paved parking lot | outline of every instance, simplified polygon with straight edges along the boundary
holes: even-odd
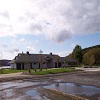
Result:
[[[78,69],[86,71],[100,71],[100,68],[75,68]]]

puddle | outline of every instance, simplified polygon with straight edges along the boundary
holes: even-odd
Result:
[[[9,97],[13,95],[13,90],[12,89],[9,89],[4,91],[5,92],[7,97]]]
[[[39,93],[37,88],[49,88],[58,90],[66,93],[78,95],[83,96],[85,95],[86,96],[94,97],[94,95],[97,95],[97,97],[100,98],[100,88],[95,87],[93,86],[79,85],[72,83],[64,83],[60,80],[47,80],[43,81],[42,79],[42,81],[40,80],[36,81],[38,80],[32,81],[34,80],[30,81],[17,80],[17,81],[8,82],[4,82],[0,83],[0,89],[1,91],[3,89],[6,93],[8,97],[13,95],[13,93],[11,89],[17,88],[15,89],[18,89],[23,88],[29,86],[35,86],[35,88],[30,88],[30,90],[24,92],[24,94],[29,96],[34,100],[51,100],[49,99],[45,96],[44,96]],[[95,99],[90,99],[93,100]],[[0,92],[1,93],[3,91]],[[96,99],[98,100],[100,99]]]
[[[73,94],[84,95],[82,94],[89,95],[100,94],[100,88],[95,87],[93,86],[79,85],[72,83],[63,83],[59,80],[54,80],[54,83],[52,84],[49,83],[49,81],[42,81],[38,82],[40,81],[36,82],[37,81],[33,82],[29,81],[30,82],[26,81],[22,81],[21,80],[17,81],[11,82],[0,83],[0,90],[10,88],[21,88],[29,86],[39,85],[39,87],[48,88],[50,88],[62,91],[68,93]]]
[[[10,82],[0,83],[0,88],[1,90],[4,89],[15,87],[18,88],[23,88],[24,87],[37,85],[40,83],[38,82],[29,82],[25,81],[27,82],[21,81],[23,82],[19,81],[14,82],[16,81],[12,82]]]
[[[51,100],[45,96],[44,96],[40,94],[38,94],[40,93],[36,91],[38,90],[30,90],[26,92],[26,95],[31,96],[31,99],[36,100]]]
[[[59,82],[63,82],[60,80],[53,80],[58,83]]]
[[[62,91],[63,92],[72,94],[83,95],[91,96],[96,94],[100,94],[100,88],[99,88],[92,86],[81,85],[77,85],[73,83],[55,83],[57,84],[53,84],[49,86],[44,86],[44,88],[50,88]]]

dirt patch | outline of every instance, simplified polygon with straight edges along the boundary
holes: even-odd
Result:
[[[59,76],[56,76],[55,79],[62,80],[60,81],[73,83],[85,85],[90,85],[95,86],[100,88],[100,71],[96,72],[84,72],[72,74],[63,75]]]
[[[48,81],[52,84],[54,81],[55,80],[61,80],[62,82],[75,83],[81,85],[86,85],[95,86],[100,88],[100,71],[96,72],[86,72],[82,71],[82,72],[65,73],[46,75],[38,75],[40,76],[32,75],[21,75],[17,76],[19,75],[12,77],[14,76],[8,77],[4,77],[0,78],[1,81],[8,81],[12,80],[16,83],[17,79],[19,82],[19,79],[25,81],[23,82],[27,81],[34,82],[42,81],[40,82],[45,81],[43,82]],[[26,94],[25,92],[29,90],[30,90],[34,89],[33,90],[38,87],[42,87],[43,85],[44,84],[39,85],[25,86],[27,87],[19,88],[13,87],[0,90],[0,100],[32,100],[31,96],[27,95]],[[78,97],[78,99],[72,99],[78,96],[75,96],[71,95],[72,98],[70,99],[69,95],[65,94],[61,93],[63,92],[58,92],[54,90],[49,89],[45,89],[43,90],[39,90],[38,92],[42,94],[43,95],[44,95],[51,99],[49,100],[85,100],[84,98]],[[83,97],[89,98],[91,100],[100,100],[100,96],[99,96],[100,94],[96,94],[96,95],[88,97],[84,95]],[[66,98],[67,95],[67,99]],[[35,100],[37,100],[36,98]]]
[[[77,72],[65,73],[56,74],[42,75],[23,75],[22,73],[17,75],[12,76],[14,75],[13,74],[7,75],[10,77],[3,76],[2,78],[0,75],[0,82],[3,82],[17,80],[24,80],[27,79],[25,80],[29,79],[33,80],[40,79],[48,79],[52,78],[58,80],[60,80],[64,82],[68,82],[73,83],[85,85],[90,85],[98,87],[100,87],[100,71],[94,72],[90,72],[81,71]]]
[[[52,80],[61,80],[61,82],[74,83],[81,85],[86,85],[99,87],[100,89],[100,71],[94,72],[89,72],[81,71],[81,72],[65,73],[56,74],[44,75],[24,75],[26,74],[22,75],[22,74],[12,76],[14,75],[12,74],[7,76],[10,76],[8,77],[3,77],[3,75],[0,79],[1,82],[11,81],[20,80],[31,82],[31,81],[35,82],[35,80],[44,81],[45,81],[45,80],[50,82],[51,83],[55,82]],[[23,88],[19,88],[13,87],[0,90],[0,100],[21,100],[19,99],[24,100],[32,100],[31,96],[27,95],[26,95],[25,91],[32,90],[30,89],[35,89],[37,87],[41,87],[41,85],[31,85],[33,86],[28,86]],[[67,94],[67,99],[66,98],[66,96],[62,95],[61,91],[60,94],[56,91],[54,94],[54,90],[49,90],[43,89],[45,90],[39,91],[42,95],[45,95],[52,100],[86,100],[82,98],[76,99],[74,99],[70,98]],[[91,100],[100,100],[100,94],[97,94],[92,96],[88,97],[90,96],[85,96],[85,95],[82,97],[89,98]],[[13,89],[12,92],[12,96],[10,93],[11,91],[9,90]],[[71,97],[73,97],[72,94]]]
[[[77,96],[65,93],[63,93],[63,92],[52,89],[42,89],[38,91],[43,95],[47,96],[47,97],[51,99],[49,100],[90,100],[88,99],[87,99]]]

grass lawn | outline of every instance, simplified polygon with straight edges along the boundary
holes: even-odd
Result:
[[[54,68],[50,69],[46,69],[48,70],[44,69],[41,71],[40,70],[40,69],[35,70],[38,72],[35,72],[34,69],[31,69],[31,74],[35,75],[39,75],[52,74],[61,73],[70,72],[74,72],[78,70],[71,68]],[[21,72],[29,72],[29,70],[22,70],[8,69],[4,69],[3,68],[2,73],[1,73],[1,69],[0,72],[0,74],[4,74],[16,73]]]
[[[9,69],[2,69],[1,71],[0,69],[0,74],[6,74],[14,73],[23,72],[27,72],[29,70],[21,70]],[[2,73],[1,72],[2,70]]]
[[[36,75],[40,75],[53,74],[61,73],[70,72],[74,72],[78,70],[71,68],[53,68],[55,69],[41,70],[43,71],[32,72],[32,74]]]

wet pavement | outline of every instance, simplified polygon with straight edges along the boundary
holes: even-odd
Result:
[[[50,78],[41,79],[31,80],[33,79],[19,80],[7,82],[1,82],[0,85],[0,100],[57,100],[57,98],[55,99],[53,99],[47,96],[42,94],[40,91],[42,89],[43,92],[43,89],[53,89],[57,90],[70,94],[78,95],[89,99],[92,100],[100,100],[100,88],[94,86],[78,85],[80,84],[71,83],[63,82],[60,80],[53,79],[52,77],[48,77]]]

